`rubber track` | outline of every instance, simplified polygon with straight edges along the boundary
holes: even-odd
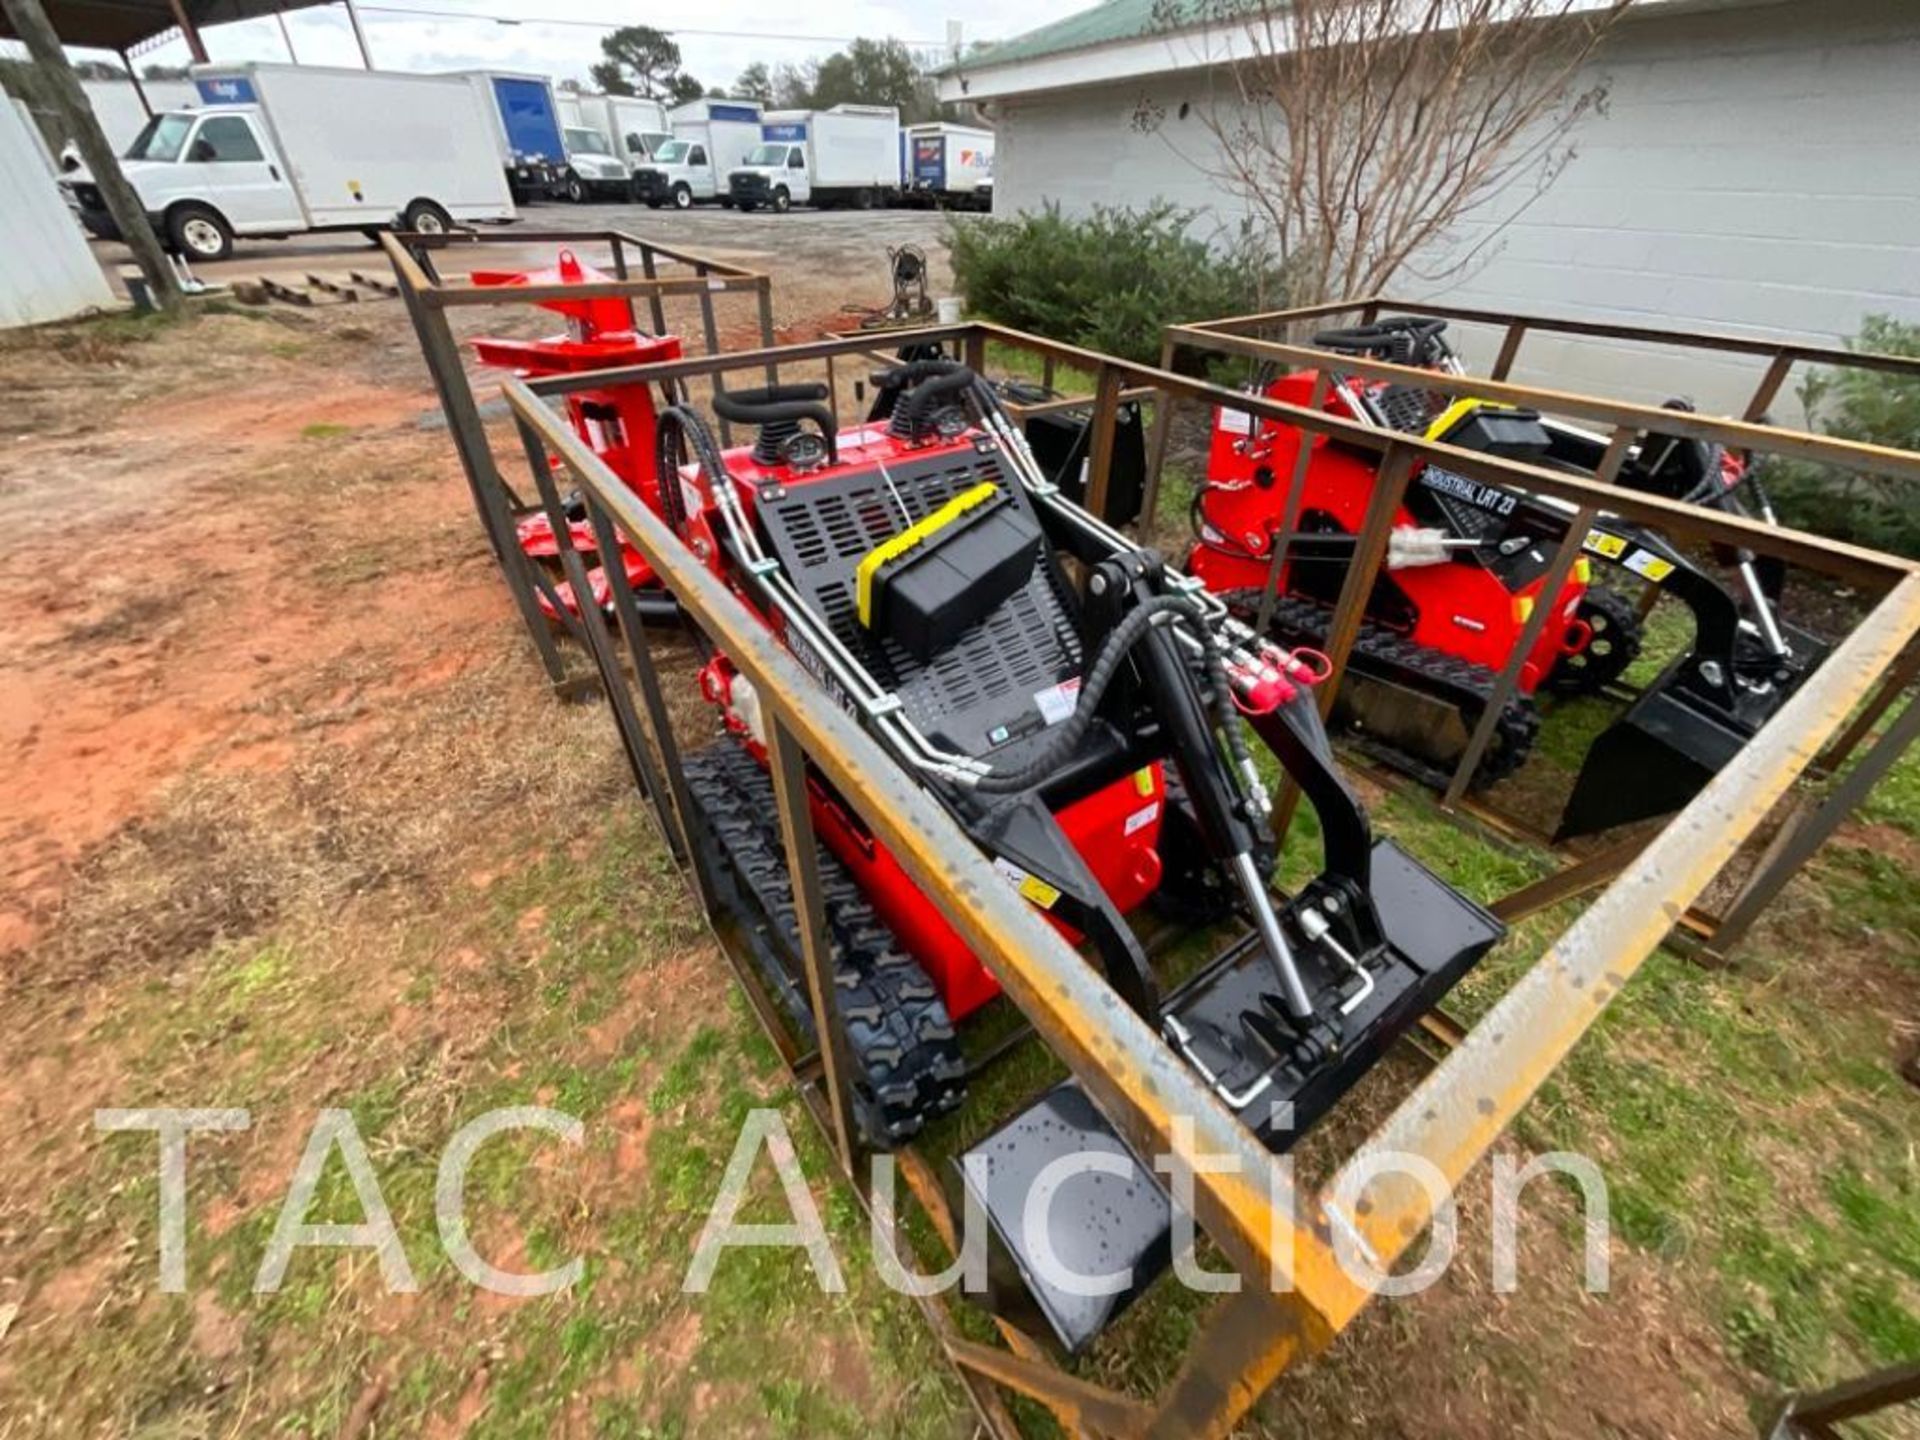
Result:
[[[1349,663],[1359,674],[1401,680],[1460,709],[1470,732],[1490,697],[1499,677],[1492,669],[1413,641],[1364,618]],[[1514,773],[1530,757],[1541,721],[1531,697],[1516,695],[1504,706],[1491,741],[1472,778],[1473,788],[1484,788]],[[1320,646],[1331,629],[1333,607],[1297,594],[1276,597],[1270,629],[1285,644]],[[1363,750],[1443,790],[1451,779],[1451,767],[1442,768],[1432,757],[1411,753],[1368,734],[1356,741]],[[1257,588],[1223,592],[1219,598],[1244,617],[1256,616],[1263,594]]]
[[[966,1065],[938,989],[916,960],[903,951],[851,876],[830,852],[820,848],[819,867],[831,946],[837,1002],[861,1073],[856,1082],[858,1118],[870,1143],[888,1148],[912,1137],[932,1118],[956,1108],[964,1097]],[[811,1039],[813,1028],[802,971],[799,926],[770,777],[740,745],[724,740],[686,758],[683,771],[691,796],[710,828],[721,857],[759,915],[742,919],[771,922],[785,973],[769,977],[791,1019]]]

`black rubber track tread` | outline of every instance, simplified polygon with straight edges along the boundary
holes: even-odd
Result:
[[[913,1137],[929,1120],[956,1108],[965,1096],[966,1064],[939,990],[917,961],[904,952],[848,871],[822,846],[819,863],[839,1008],[861,1073],[856,1082],[858,1118],[870,1143],[889,1149]],[[790,1016],[810,1039],[813,1029],[801,970],[799,928],[770,775],[736,742],[722,741],[685,758],[684,775],[693,800],[713,830],[717,848],[743,890],[776,933],[789,973],[778,991]]]
[[[1640,655],[1644,641],[1644,624],[1637,601],[1616,590],[1596,585],[1586,590],[1575,616],[1591,623],[1596,614],[1604,620],[1611,648],[1603,662],[1588,656],[1563,656],[1548,675],[1544,684],[1555,694],[1573,696],[1598,694],[1622,675]]]
[[[1409,677],[1422,689],[1459,709],[1471,731],[1499,679],[1492,669],[1416,642],[1364,618],[1348,665],[1359,673]],[[1531,697],[1516,695],[1504,706],[1491,742],[1471,780],[1472,788],[1484,788],[1514,773],[1527,761],[1536,740],[1541,719]],[[1320,646],[1330,630],[1334,607],[1308,597],[1282,594],[1276,598],[1270,632],[1284,644]],[[1364,750],[1440,789],[1451,779],[1450,769],[1439,768],[1431,757],[1412,754],[1370,735],[1357,742]],[[1222,592],[1218,597],[1244,619],[1255,617],[1263,595],[1258,588]]]

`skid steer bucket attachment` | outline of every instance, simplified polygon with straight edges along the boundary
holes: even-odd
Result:
[[[1793,627],[1782,627],[1791,648],[1791,661],[1765,667],[1765,679],[1754,679],[1747,664],[1735,665],[1736,674],[1697,653],[1680,656],[1590,748],[1554,836],[1556,842],[1679,811],[1754,736],[1825,657],[1829,647],[1826,641]]]

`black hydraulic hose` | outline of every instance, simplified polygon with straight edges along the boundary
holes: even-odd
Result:
[[[711,400],[712,408],[722,418],[735,423],[762,425],[779,422],[809,420],[817,427],[825,443],[830,463],[837,461],[837,429],[832,412],[823,402],[827,392],[824,386],[811,384],[773,387],[749,391],[714,391]]]
[[[1027,790],[1055,771],[1079,744],[1093,720],[1100,701],[1118,671],[1121,662],[1161,614],[1195,615],[1196,607],[1187,598],[1176,596],[1153,596],[1123,617],[1109,634],[1096,659],[1085,675],[1072,715],[1054,732],[1048,743],[1019,770],[1004,772],[995,770],[980,778],[974,788],[983,793],[1010,793]]]
[[[906,427],[909,433],[917,433],[936,403],[943,398],[969,389],[978,378],[962,365],[947,373],[931,375],[917,384],[900,399],[894,410],[893,419]]]
[[[684,537],[687,516],[679,471],[685,452],[685,419],[691,412],[686,407],[672,406],[661,412],[656,425],[656,474],[662,514],[675,534]]]
[[[897,389],[914,384],[933,376],[949,375],[957,372],[972,373],[962,362],[944,357],[936,357],[904,362],[870,374],[870,383],[877,389]]]

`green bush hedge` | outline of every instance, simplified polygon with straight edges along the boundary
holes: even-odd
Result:
[[[1056,208],[1012,218],[953,222],[946,237],[958,289],[974,314],[1051,338],[1152,364],[1159,359],[1161,328],[1168,323],[1204,320],[1284,305],[1278,265],[1248,237],[1217,250],[1188,234],[1195,213],[1158,202],[1144,211],[1099,207],[1087,218],[1065,219]]]
[[[1761,472],[1782,521],[1790,526],[1920,559],[1920,487],[1911,481],[1855,473],[1807,463],[1781,461]],[[1864,370],[1815,371],[1799,389],[1811,427],[1838,438],[1920,452],[1920,381]],[[1867,316],[1850,349],[1920,358],[1920,325],[1904,323],[1884,315]]]

